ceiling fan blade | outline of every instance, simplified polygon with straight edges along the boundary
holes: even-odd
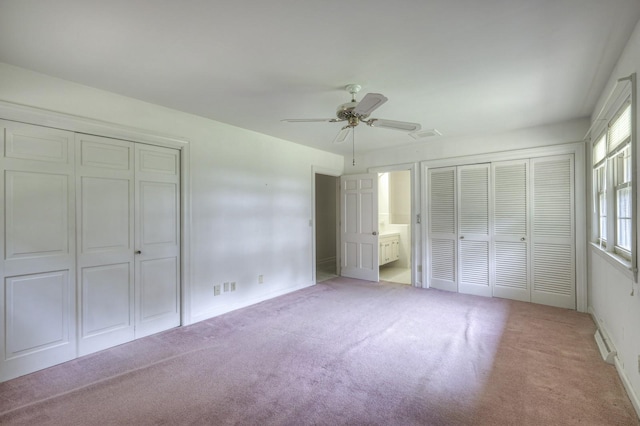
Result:
[[[399,130],[407,132],[413,132],[417,131],[421,129],[421,125],[417,123],[406,122],[400,121],[381,119],[371,119],[368,124],[373,127],[388,128],[388,129]]]
[[[283,119],[279,121],[284,122],[333,122],[340,121],[334,118],[311,118],[309,119]]]
[[[384,95],[376,93],[367,93],[364,97],[358,104],[353,111],[354,114],[360,116],[368,116],[372,112],[383,104],[388,100]]]
[[[342,143],[346,141],[353,130],[353,127],[349,126],[344,126],[336,136],[333,142],[334,144],[338,144]]]

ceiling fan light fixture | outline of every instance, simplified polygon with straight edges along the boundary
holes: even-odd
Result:
[[[413,138],[417,140],[431,137],[442,136],[442,133],[436,129],[426,129],[422,131],[417,131],[409,133],[409,135]]]

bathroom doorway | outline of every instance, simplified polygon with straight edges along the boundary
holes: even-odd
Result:
[[[411,172],[407,170],[378,173],[379,200],[378,204],[379,238],[379,266],[380,280],[385,281],[412,285],[412,267],[411,263],[412,255],[412,236],[411,223],[412,211]]]

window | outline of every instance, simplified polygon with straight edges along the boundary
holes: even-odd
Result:
[[[630,260],[632,251],[632,179],[631,108],[630,102],[627,101],[609,123],[607,128],[595,142],[592,150],[593,166],[594,226],[595,242],[608,251]]]

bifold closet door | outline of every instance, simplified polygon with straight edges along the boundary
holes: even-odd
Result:
[[[490,244],[491,214],[490,189],[491,181],[490,164],[476,164],[457,167],[458,179],[457,178],[458,212],[458,291],[462,293],[486,296],[491,296],[492,292],[490,282]]]
[[[75,277],[74,178],[73,133],[53,129],[0,121],[2,148],[0,152],[0,186],[4,194],[0,199],[0,219],[3,242],[0,246],[1,259],[0,266],[3,286],[0,296],[2,315],[0,334],[1,359],[0,366],[0,382],[69,360],[76,357]]]
[[[79,354],[84,355],[129,341],[134,339],[134,257],[134,143],[87,135],[76,135],[77,224],[78,244],[79,317],[80,321]]]
[[[563,155],[559,156],[531,158],[532,190],[533,197],[532,202],[532,285],[531,302],[572,309],[576,309],[575,290],[575,242],[574,159],[573,155]]]
[[[458,291],[457,270],[457,211],[456,180],[457,176],[456,167],[428,169],[427,176],[429,223],[428,251],[429,255],[429,279],[430,287],[456,292]]]
[[[80,355],[90,353],[180,325],[180,166],[179,151],[171,149],[94,136],[78,135],[76,144],[78,164],[77,173],[78,201],[78,258],[80,289]]]
[[[529,159],[498,162],[492,164],[492,173],[494,186],[493,255],[494,272],[493,287],[493,296],[524,301],[531,301],[530,288],[530,265],[529,246],[530,242],[529,197]]]
[[[135,338],[142,337],[180,325],[180,165],[179,150],[140,144],[136,144],[135,149],[136,166],[135,171],[135,249]]]

